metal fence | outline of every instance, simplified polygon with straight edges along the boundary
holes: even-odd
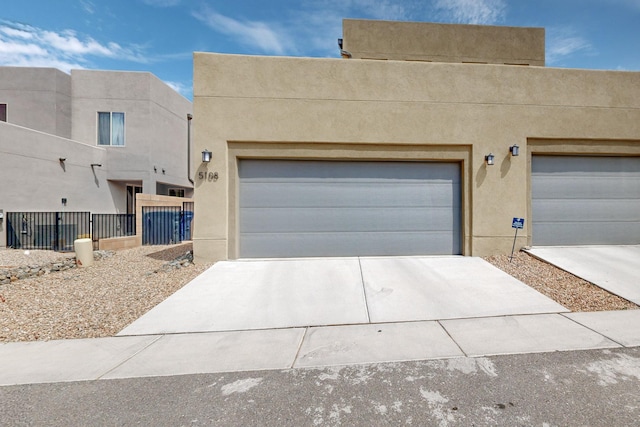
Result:
[[[74,241],[79,238],[92,238],[95,249],[97,242],[101,239],[136,235],[136,216],[132,214],[90,214],[90,212],[7,212],[6,217],[6,226],[7,247],[18,249],[37,249],[61,251],[73,251]],[[184,202],[182,207],[142,207],[142,243],[146,245],[161,245],[179,243],[192,238],[193,202]]]
[[[194,202],[183,202],[183,214],[182,212],[183,217],[182,222],[183,236],[183,240],[192,240],[192,223],[194,215]]]
[[[162,245],[178,243],[182,241],[181,236],[181,228],[180,223],[182,211],[180,207],[150,206],[142,206],[142,213],[143,217],[142,226],[142,245]]]
[[[90,212],[7,212],[7,247],[23,249],[40,249],[60,251],[73,251],[73,244],[76,239],[90,237],[91,229],[91,217]]]
[[[193,203],[189,203],[185,202],[182,208],[181,207],[151,206],[142,207],[143,220],[142,223],[142,245],[162,245],[179,243],[185,240],[191,240],[191,224],[193,217]],[[186,207],[192,210],[186,210],[184,205],[191,205]]]
[[[136,219],[135,214],[92,214],[92,239],[95,245],[101,239],[116,237],[133,236],[136,234]]]

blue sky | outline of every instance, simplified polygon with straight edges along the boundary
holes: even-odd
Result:
[[[4,0],[0,12],[0,65],[55,67],[67,72],[74,68],[150,71],[191,100],[192,94],[192,52],[197,51],[244,54],[325,57],[339,57],[337,40],[341,35],[342,18],[351,18],[546,27],[547,66],[559,67],[640,71],[640,0],[107,0]]]

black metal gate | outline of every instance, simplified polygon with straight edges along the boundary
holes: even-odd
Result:
[[[7,247],[34,250],[39,249],[61,251],[73,251],[74,241],[79,238],[89,238],[91,231],[91,217],[90,212],[7,212]]]
[[[192,223],[194,215],[194,202],[183,202],[182,223],[183,240],[192,240]]]
[[[181,242],[181,213],[182,211],[180,207],[152,206],[142,206],[143,223],[142,240],[143,245],[162,245],[173,244]]]
[[[143,245],[162,245],[179,243],[185,240],[191,240],[191,225],[193,218],[193,202],[184,202],[183,207],[149,206],[142,206],[142,213],[143,217],[142,224],[142,241]]]
[[[136,221],[135,214],[92,214],[92,236],[95,246],[100,239],[112,238],[113,237],[134,236],[136,233]]]

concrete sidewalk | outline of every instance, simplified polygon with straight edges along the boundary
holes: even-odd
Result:
[[[8,343],[0,345],[0,359],[4,368],[0,371],[0,385],[77,381],[206,373],[296,368],[494,355],[640,346],[640,310],[627,311],[526,315],[429,321],[243,331],[134,336],[42,342]]]
[[[238,261],[218,263],[126,328],[116,337],[109,338],[0,344],[0,385],[5,385],[259,370],[282,369],[540,352],[640,346],[640,310],[591,313],[569,313],[560,305],[479,258],[465,257],[382,257],[374,258],[300,259]]]

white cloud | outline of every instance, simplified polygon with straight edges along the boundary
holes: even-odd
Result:
[[[41,47],[35,44],[25,43],[17,43],[9,41],[7,42],[0,40],[0,55],[8,56],[13,55],[40,56],[47,56],[47,51]]]
[[[164,81],[165,83],[175,91],[179,93],[186,98],[191,98],[193,93],[191,83],[187,84],[180,82],[168,81]]]
[[[8,36],[13,38],[28,39],[32,39],[34,35],[29,32],[14,28],[4,26],[0,26],[0,32],[3,33]]]
[[[549,28],[547,32],[546,63],[549,65],[559,64],[565,58],[577,54],[592,54],[594,50],[588,40],[579,35],[572,28]]]
[[[80,4],[83,10],[89,14],[94,14],[96,9],[95,5],[92,1],[88,0],[80,0]]]
[[[495,24],[504,20],[507,6],[505,0],[435,0],[434,7],[441,12],[443,18],[457,23],[476,24]]]
[[[286,32],[274,26],[260,21],[238,20],[223,15],[206,6],[198,12],[194,12],[193,16],[204,23],[212,29],[223,34],[236,38],[241,43],[258,49],[265,53],[280,55],[284,55],[291,49]]]
[[[90,65],[91,58],[98,57],[126,60],[143,63],[149,61],[138,46],[125,47],[113,42],[101,43],[88,36],[80,36],[72,30],[65,30],[61,32],[48,31],[33,26],[0,20],[0,65],[19,66],[34,66],[55,67],[67,72],[73,68],[83,68]]]
[[[40,32],[38,37],[46,46],[50,46],[55,50],[62,52],[69,55],[85,55],[87,54],[100,56],[111,57],[117,56],[117,52],[121,50],[117,44],[109,44],[109,46],[102,45],[91,38],[88,38],[83,41],[78,39],[74,31],[66,30],[61,33],[57,33],[50,31],[44,31]]]

